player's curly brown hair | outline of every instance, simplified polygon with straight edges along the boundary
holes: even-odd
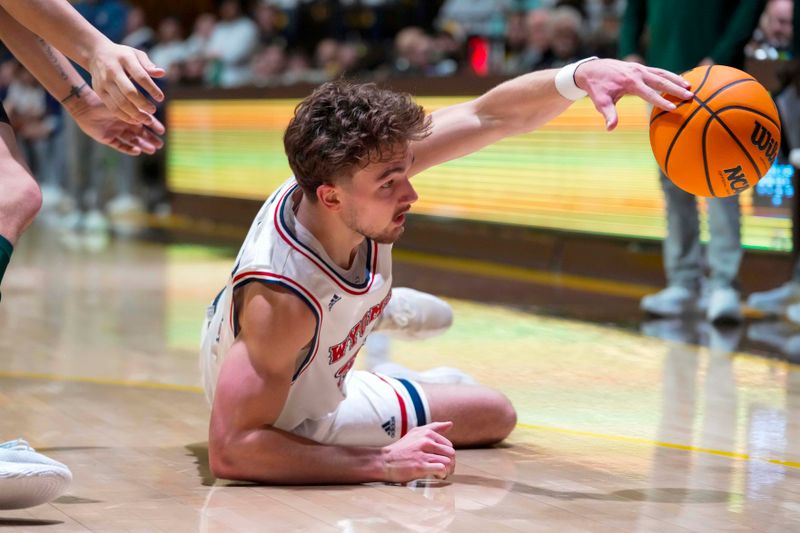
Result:
[[[430,134],[431,122],[421,106],[415,103],[411,95],[378,88],[375,84],[356,84],[341,80],[323,83],[298,105],[284,135],[284,145],[290,167],[306,196],[314,202],[317,188],[324,183],[332,183],[337,179],[351,176],[358,169],[372,163],[390,160],[396,153],[396,148],[412,141],[421,140]]]

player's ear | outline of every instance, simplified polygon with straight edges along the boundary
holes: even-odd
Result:
[[[316,193],[317,201],[327,208],[334,210],[339,210],[341,206],[341,201],[339,195],[339,190],[332,184],[324,183],[318,187]]]

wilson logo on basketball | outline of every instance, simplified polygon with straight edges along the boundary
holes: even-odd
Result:
[[[740,164],[736,167],[728,169],[724,169],[723,172],[732,190],[737,193],[747,189],[749,184]]]
[[[754,130],[751,136],[751,143],[763,152],[770,162],[774,161],[778,150],[778,142],[776,142],[772,135],[762,124],[755,120]]]

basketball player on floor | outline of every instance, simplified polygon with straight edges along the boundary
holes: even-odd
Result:
[[[208,311],[201,354],[206,392],[212,404],[209,435],[209,461],[216,477],[281,484],[403,482],[428,476],[443,478],[454,471],[456,447],[489,445],[504,439],[515,426],[516,412],[504,394],[476,385],[430,384],[352,369],[358,351],[373,328],[399,325],[392,307],[412,312],[402,317],[402,327],[426,330],[425,308],[416,301],[396,303],[396,299],[415,299],[415,293],[392,292],[391,246],[403,233],[406,214],[417,198],[409,178],[430,167],[471,153],[510,135],[531,131],[560,114],[576,99],[588,93],[612,130],[617,124],[614,104],[623,94],[635,94],[663,109],[674,109],[658,92],[690,99],[685,80],[668,72],[630,63],[592,58],[555,70],[535,72],[507,81],[475,100],[438,110],[429,116],[407,95],[344,82],[325,83],[299,105],[283,139],[294,176],[268,198],[251,226],[229,280]]]
[[[96,140],[127,154],[153,153],[163,145],[157,134],[164,133],[164,127],[151,114],[156,108],[136,90],[129,78],[134,79],[156,99],[164,97],[150,78],[163,76],[163,70],[156,68],[143,52],[112,43],[90,25],[64,0],[0,0],[0,38],[8,48],[54,97],[58,99],[86,133]],[[18,150],[7,115],[0,105],[0,237],[0,281],[5,273],[15,242],[37,214],[41,202],[40,190]],[[18,508],[43,503],[63,493],[72,477],[67,467],[36,452],[22,439],[0,444],[0,508]],[[59,50],[92,73],[93,88],[88,87],[69,62]]]

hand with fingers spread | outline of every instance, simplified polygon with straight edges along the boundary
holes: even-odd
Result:
[[[84,88],[79,97],[68,102],[65,106],[81,129],[89,136],[98,142],[110,146],[118,151],[129,155],[136,156],[143,153],[152,154],[163,147],[163,142],[159,135],[163,134],[165,130],[164,125],[154,118],[149,125],[133,124],[122,120],[109,109],[91,89]]]
[[[587,92],[599,112],[605,117],[607,130],[612,130],[616,127],[618,119],[615,104],[624,95],[636,95],[657,107],[669,111],[675,109],[675,105],[664,97],[662,93],[684,100],[692,98],[694,94],[688,90],[690,84],[677,74],[661,69],[649,67],[636,63],[619,61],[610,59],[597,59],[580,64],[574,74],[574,79],[577,86]]]
[[[453,445],[443,434],[452,427],[452,422],[435,422],[411,430],[400,440],[383,448],[382,454],[385,476],[385,480],[391,482],[402,483],[431,476],[441,479],[448,477],[455,470],[455,451]]]
[[[165,76],[165,70],[155,66],[144,52],[124,45],[118,45],[106,40],[97,50],[89,62],[89,70],[92,77],[93,89],[106,105],[120,119],[131,124],[143,124],[152,127],[154,119],[152,115],[156,110],[155,104],[136,88],[136,83],[155,101],[162,102],[165,96],[152,79]]]

